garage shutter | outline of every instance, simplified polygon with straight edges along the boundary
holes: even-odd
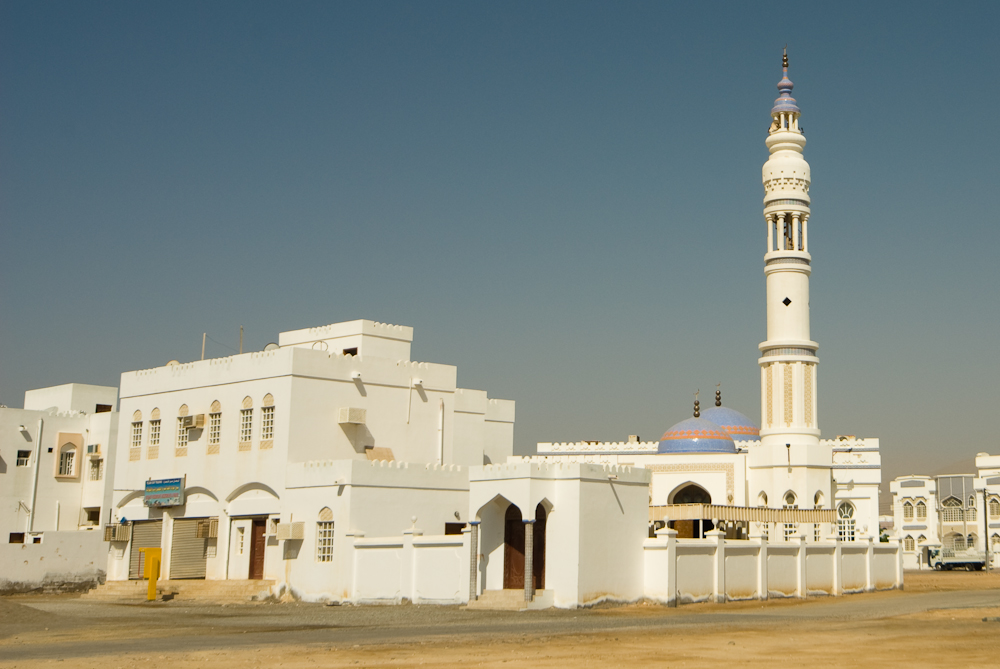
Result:
[[[206,575],[207,539],[198,537],[198,527],[200,519],[179,519],[174,521],[170,560],[170,579],[203,579]]]
[[[134,522],[132,526],[132,533],[129,572],[129,578],[134,580],[144,578],[144,548],[159,548],[161,543],[162,527],[162,520]]]

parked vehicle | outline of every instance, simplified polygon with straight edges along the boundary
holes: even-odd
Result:
[[[955,550],[950,548],[936,549],[930,548],[927,552],[927,563],[936,570],[956,570],[975,571],[982,570],[985,566],[986,557],[985,552],[973,549]]]

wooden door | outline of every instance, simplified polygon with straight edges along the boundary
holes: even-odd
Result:
[[[521,512],[515,505],[509,505],[505,517],[504,583],[504,589],[524,589],[525,567],[524,544],[525,538]]]
[[[532,576],[533,582],[533,588],[536,592],[540,590],[544,590],[545,556],[546,521],[547,515],[543,506],[540,503],[536,508],[535,517],[535,521],[533,529],[533,572]]]
[[[259,580],[263,579],[264,571],[264,558],[266,543],[265,532],[267,519],[253,519],[252,524],[250,555],[249,579],[254,580]]]

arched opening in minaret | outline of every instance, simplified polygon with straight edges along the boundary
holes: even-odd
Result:
[[[712,504],[711,495],[702,487],[693,483],[686,483],[675,490],[668,498],[670,504],[677,505],[700,504]],[[677,530],[677,538],[705,538],[705,533],[714,529],[714,525],[710,519],[692,519],[690,520],[679,520],[671,521],[669,525],[672,529]]]

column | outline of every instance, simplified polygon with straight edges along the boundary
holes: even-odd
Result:
[[[767,214],[765,218],[767,223],[767,252],[770,252],[774,250],[774,216],[771,214]]]
[[[525,539],[524,543],[525,549],[524,563],[525,567],[524,582],[524,599],[527,603],[532,601],[534,592],[533,587],[533,530],[535,519],[523,520],[525,535]]]
[[[470,521],[470,571],[469,594],[469,601],[475,601],[478,597],[478,556],[479,534],[479,526],[481,521]]]
[[[726,593],[725,570],[725,532],[718,530],[712,530],[706,533],[706,537],[714,540],[715,544],[715,562],[713,578],[713,589],[714,601],[717,603],[724,603],[727,598]]]
[[[802,249],[804,252],[808,252],[807,231],[807,226],[809,218],[809,214],[804,214],[802,217]]]
[[[793,242],[792,246],[794,250],[799,251],[799,241],[800,237],[799,230],[799,225],[801,214],[796,212],[792,214],[792,224]]]
[[[873,539],[870,535],[867,539],[866,560],[866,582],[865,591],[870,592],[874,591],[874,581],[873,577],[874,565],[874,543]]]

